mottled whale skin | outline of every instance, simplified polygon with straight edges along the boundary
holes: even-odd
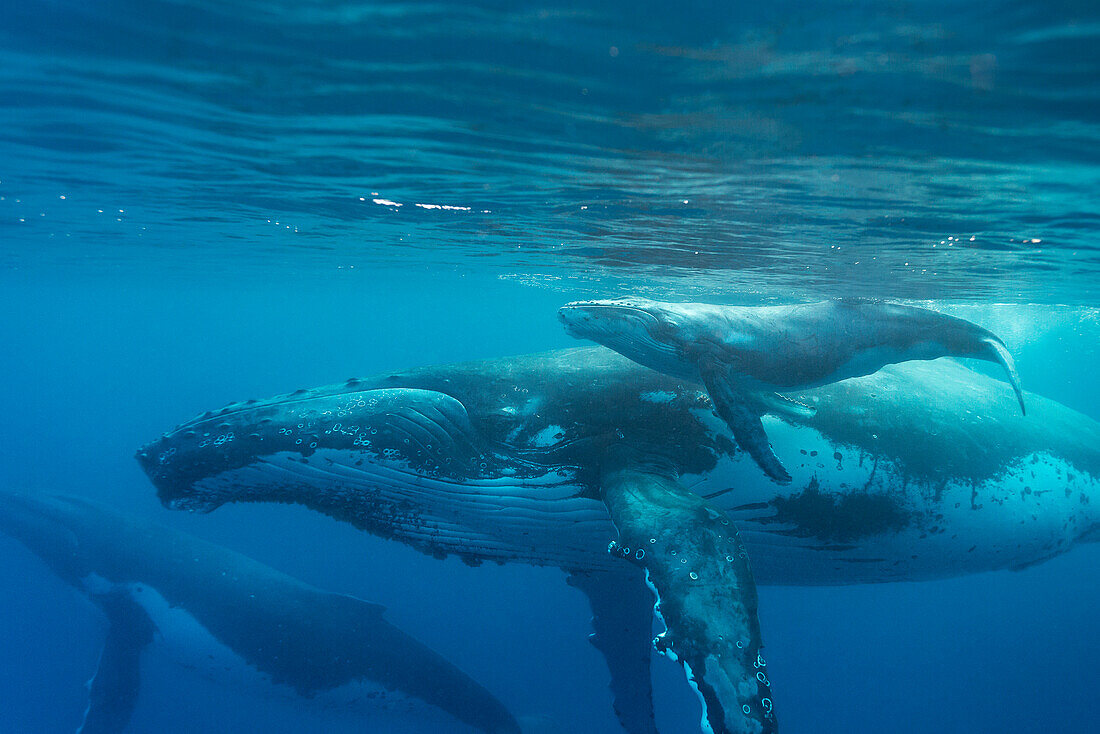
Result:
[[[456,554],[468,561],[516,561],[574,569],[614,568],[617,562],[603,551],[614,532],[596,489],[607,448],[626,444],[673,468],[685,485],[731,515],[746,541],[758,583],[816,585],[922,580],[1026,566],[1066,551],[1096,528],[1100,498],[1100,424],[1053,401],[1028,393],[1029,417],[1022,417],[1010,386],[948,360],[888,366],[874,374],[788,395],[817,409],[813,415],[763,417],[777,454],[790,469],[794,481],[785,487],[768,480],[736,445],[699,386],[654,372],[599,346],[404,371],[232,406],[185,423],[139,451],[138,458],[166,506],[207,512],[229,502],[295,502],[437,556]]]
[[[704,704],[704,729],[719,734],[768,734],[778,731],[757,616],[755,583],[836,584],[926,579],[1035,564],[1096,535],[1100,469],[1100,425],[1057,403],[1029,394],[1030,416],[1023,419],[1010,386],[950,361],[889,366],[869,375],[787,395],[815,410],[762,417],[776,453],[794,480],[784,487],[766,477],[738,446],[706,393],[688,381],[656,372],[599,347],[405,371],[228,407],[187,422],[140,450],[137,457],[167,507],[207,512],[229,502],[295,502],[436,556],[455,554],[471,563],[517,561],[562,567],[593,604],[596,643],[609,663],[617,713],[629,734],[654,733],[648,663],[649,623],[642,580],[628,560],[642,567],[667,628],[658,649],[679,661]]]
[[[871,374],[887,364],[952,356],[982,359],[1002,365],[1014,388],[1023,413],[1025,405],[1013,359],[998,336],[969,321],[919,307],[860,298],[849,298],[791,305],[746,307],[695,303],[669,303],[636,298],[570,302],[558,311],[568,334],[602,344],[643,365],[672,376],[705,385],[719,415],[727,422],[737,443],[750,454],[773,480],[786,483],[792,478],[771,449],[760,418],[766,412],[812,412],[811,408],[777,394]]]
[[[486,690],[433,651],[384,620],[381,606],[317,589],[237,553],[165,527],[121,515],[86,500],[70,497],[0,493],[0,531],[23,543],[64,580],[89,597],[108,617],[108,632],[96,675],[89,686],[90,702],[80,734],[118,734],[126,729],[139,692],[141,656],[149,649],[221,683],[262,695],[283,697],[363,715],[366,722],[388,715],[421,717],[441,731],[517,734],[520,729],[508,711]]]

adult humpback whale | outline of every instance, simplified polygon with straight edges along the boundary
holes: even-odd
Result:
[[[1010,387],[953,363],[908,363],[791,396],[817,409],[812,415],[763,416],[777,455],[794,477],[786,487],[767,479],[737,446],[704,391],[597,347],[406,371],[235,405],[187,422],[137,452],[166,506],[208,512],[227,502],[296,502],[437,556],[454,553],[469,561],[519,561],[560,566],[592,599],[597,646],[606,654],[619,718],[630,733],[653,732],[648,664],[649,624],[645,589],[633,564],[644,566],[669,629],[659,645],[682,662],[705,702],[706,723],[717,732],[775,730],[767,671],[760,656],[753,583],[832,584],[924,579],[1027,565],[1066,551],[1079,539],[1096,534],[1100,469],[1100,424],[1051,401],[1029,394],[1030,418],[1022,419]]]
[[[638,298],[571,302],[559,310],[559,317],[572,337],[593,340],[659,372],[705,385],[719,415],[726,421],[739,446],[748,452],[771,478],[786,483],[791,477],[771,449],[760,418],[766,412],[806,412],[813,409],[778,394],[815,387],[873,373],[886,364],[951,356],[982,359],[1003,365],[1017,395],[1022,413],[1026,408],[1012,357],[998,336],[966,320],[922,308],[861,298],[850,298],[781,306],[743,307],[693,303],[667,303]]]
[[[73,497],[29,496],[0,493],[0,531],[17,539],[42,558],[57,575],[87,595],[107,615],[108,630],[97,671],[89,686],[89,705],[79,732],[83,734],[118,734],[126,729],[138,696],[142,652],[149,646],[161,647],[173,659],[216,680],[253,687],[263,693],[302,697],[368,714],[410,710],[438,724],[439,730],[517,734],[520,728],[505,708],[487,691],[440,656],[383,619],[383,607],[354,598],[322,591],[237,553],[164,527],[124,517],[86,500]]]

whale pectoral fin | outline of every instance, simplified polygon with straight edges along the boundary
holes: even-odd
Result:
[[[767,408],[768,412],[798,419],[813,418],[817,412],[814,407],[787,397],[778,393],[760,393],[755,396],[760,403]]]
[[[571,572],[567,583],[587,594],[593,613],[591,642],[605,657],[611,676],[610,686],[616,714],[624,730],[630,734],[657,734],[654,718],[650,668],[654,595],[647,586],[642,571],[625,565],[619,572]]]
[[[763,411],[756,405],[756,396],[750,397],[734,389],[725,375],[716,371],[701,371],[705,387],[718,414],[729,426],[738,445],[749,454],[769,477],[782,484],[790,483],[791,477],[774,453],[760,419]]]
[[[142,650],[153,640],[154,624],[144,609],[123,592],[113,592],[95,597],[108,619],[108,630],[95,675],[89,682],[89,705],[77,734],[120,734],[126,729],[135,708],[140,686],[140,658]]]
[[[704,704],[704,723],[715,734],[770,734],[777,731],[766,667],[762,657],[755,583],[740,536],[727,516],[681,485],[675,478],[647,469],[622,468],[603,472],[602,495],[620,537],[612,550],[645,567],[648,581],[658,594],[657,611],[667,628],[657,639],[658,650],[680,662]]]
[[[996,336],[991,336],[982,340],[988,351],[988,355],[984,355],[987,360],[1000,364],[1006,372],[1018,400],[1022,415],[1026,415],[1026,411],[1021,383],[1015,365],[1013,357],[1004,344]]]

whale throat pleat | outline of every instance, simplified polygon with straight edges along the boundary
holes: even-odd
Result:
[[[365,461],[359,452],[326,449],[305,458],[291,452],[262,457],[247,465],[198,480],[194,491],[219,496],[231,491],[236,501],[275,501],[301,504],[384,537],[399,539],[433,556],[455,554],[467,560],[521,561],[536,564],[583,568],[593,567],[591,548],[604,544],[611,531],[604,504],[587,496],[569,473],[549,472],[540,477],[525,477],[521,482],[507,477],[458,480],[414,474],[403,462]]]

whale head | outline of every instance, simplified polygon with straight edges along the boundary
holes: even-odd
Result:
[[[320,502],[337,502],[341,487],[357,484],[374,486],[420,480],[445,483],[467,481],[496,469],[497,457],[486,450],[460,402],[446,394],[429,390],[402,388],[359,389],[351,383],[341,391],[301,391],[268,400],[231,405],[181,425],[138,451],[136,458],[156,486],[161,503],[172,509],[209,512],[227,503],[254,501],[287,501],[302,494],[302,487],[324,487],[328,496],[317,498]]]
[[[593,341],[614,350],[640,364],[674,376],[690,378],[683,370],[678,335],[682,326],[682,316],[674,305],[638,298],[616,299],[578,301],[569,303],[559,309],[558,315],[567,333],[575,338]]]
[[[58,575],[67,580],[73,581],[87,573],[87,561],[82,543],[85,527],[81,521],[83,512],[80,500],[66,497],[8,493],[0,491],[0,532],[20,542],[46,562]]]
[[[167,509],[209,513],[226,504],[267,502],[302,505],[384,538],[398,538],[432,556],[456,555],[471,563],[492,559],[576,558],[577,548],[567,543],[534,541],[542,533],[557,534],[547,517],[570,517],[593,524],[606,522],[606,511],[598,501],[584,498],[573,466],[537,461],[555,450],[543,429],[525,449],[508,445],[500,433],[524,417],[497,411],[474,424],[462,401],[440,390],[396,386],[393,375],[369,381],[353,380],[342,386],[300,391],[266,400],[231,405],[183,424],[138,450],[136,457]],[[497,386],[492,394],[507,398]]]

